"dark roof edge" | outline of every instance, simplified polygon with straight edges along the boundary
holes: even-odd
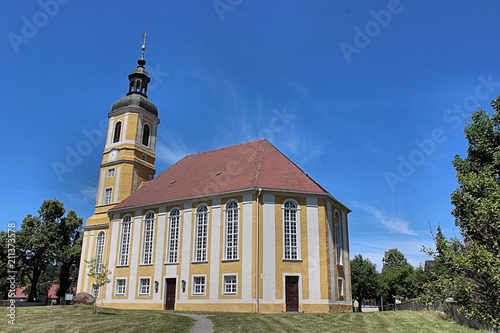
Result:
[[[323,193],[298,191],[280,189],[266,188],[250,187],[252,188],[247,188],[231,191],[215,193],[208,194],[190,197],[180,198],[172,200],[164,201],[160,201],[152,203],[148,203],[139,205],[129,206],[118,208],[113,207],[112,209],[108,210],[108,214],[140,208],[144,208],[153,207],[160,205],[168,204],[174,202],[189,200],[193,200],[212,197],[243,192],[263,190],[264,191],[289,193],[310,195],[319,196],[325,196],[331,199],[342,207],[346,209],[348,214],[353,211],[342,203],[328,192]]]

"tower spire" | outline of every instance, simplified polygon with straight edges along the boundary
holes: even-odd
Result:
[[[145,33],[140,35],[143,37],[143,43],[141,48],[142,50],[141,57],[137,60],[138,66],[132,72],[129,76],[129,90],[127,95],[135,94],[139,94],[147,98],[147,91],[148,85],[151,80],[147,72],[144,67],[146,63],[146,61],[144,57],[144,53],[146,49],[146,40],[148,40],[146,36],[147,32],[146,30]]]

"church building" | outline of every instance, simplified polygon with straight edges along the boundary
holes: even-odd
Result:
[[[244,312],[352,312],[347,214],[351,211],[304,172],[268,141],[264,139],[186,156],[155,178],[155,149],[159,122],[157,106],[148,99],[147,92],[150,77],[145,70],[144,47],[138,65],[129,76],[128,94],[115,102],[109,114],[109,126],[101,165],[95,213],[85,223],[77,291],[93,294],[106,307],[129,309]],[[111,282],[99,289],[88,275],[89,268],[85,261],[95,260],[98,273],[104,266],[112,272],[107,276]]]

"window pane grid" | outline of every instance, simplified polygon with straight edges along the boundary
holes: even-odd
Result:
[[[340,218],[339,213],[336,211],[334,215],[335,223],[335,230],[336,254],[337,264],[342,264],[342,259],[341,240],[341,235]]]
[[[125,294],[126,280],[124,279],[117,279],[116,295],[117,294]]]
[[[128,216],[124,218],[122,225],[122,233],[120,251],[120,257],[119,262],[121,266],[125,266],[128,265],[128,258],[130,243],[131,218]]]
[[[92,284],[92,295],[94,298],[98,298],[99,297],[99,293],[100,289],[98,285],[94,284]]]
[[[176,263],[178,260],[179,231],[180,219],[180,213],[178,209],[172,211],[169,218],[170,222],[169,223],[169,231],[168,244],[167,248],[168,250],[167,259],[169,263]]]
[[[193,294],[204,294],[205,292],[205,277],[194,277],[193,282]]]
[[[150,279],[140,279],[140,294],[144,294],[145,295],[150,293]]]
[[[284,259],[298,259],[298,238],[297,211],[297,207],[294,203],[289,201],[285,203],[284,212]]]
[[[196,218],[197,223],[196,230],[195,257],[195,261],[207,261],[207,254],[208,232],[208,208],[205,206],[201,206],[203,207],[198,208]]]
[[[232,202],[227,205],[226,210],[226,226],[225,249],[225,259],[238,259],[238,223],[239,215],[238,206],[236,202]]]
[[[154,233],[153,229],[154,219],[154,215],[153,213],[149,213],[146,217],[144,227],[144,238],[143,253],[143,257],[142,264],[151,264],[152,262],[153,240]]]
[[[112,188],[106,188],[105,193],[104,200],[104,204],[110,204],[112,201]]]
[[[96,245],[95,264],[95,272],[97,273],[101,273],[102,271],[103,258],[104,242],[105,235],[103,231],[100,231],[97,237]]]
[[[236,275],[232,275],[230,276],[225,276],[224,279],[224,293],[227,294],[236,294],[237,292],[237,279]]]

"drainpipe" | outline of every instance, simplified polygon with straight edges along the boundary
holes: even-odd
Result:
[[[259,257],[260,249],[260,202],[259,198],[262,192],[262,188],[259,188],[258,191],[256,200],[257,202],[257,233],[256,237],[257,241],[256,258],[256,313],[259,313],[259,302],[260,280],[259,276],[260,274],[259,270],[260,264],[260,255]]]

